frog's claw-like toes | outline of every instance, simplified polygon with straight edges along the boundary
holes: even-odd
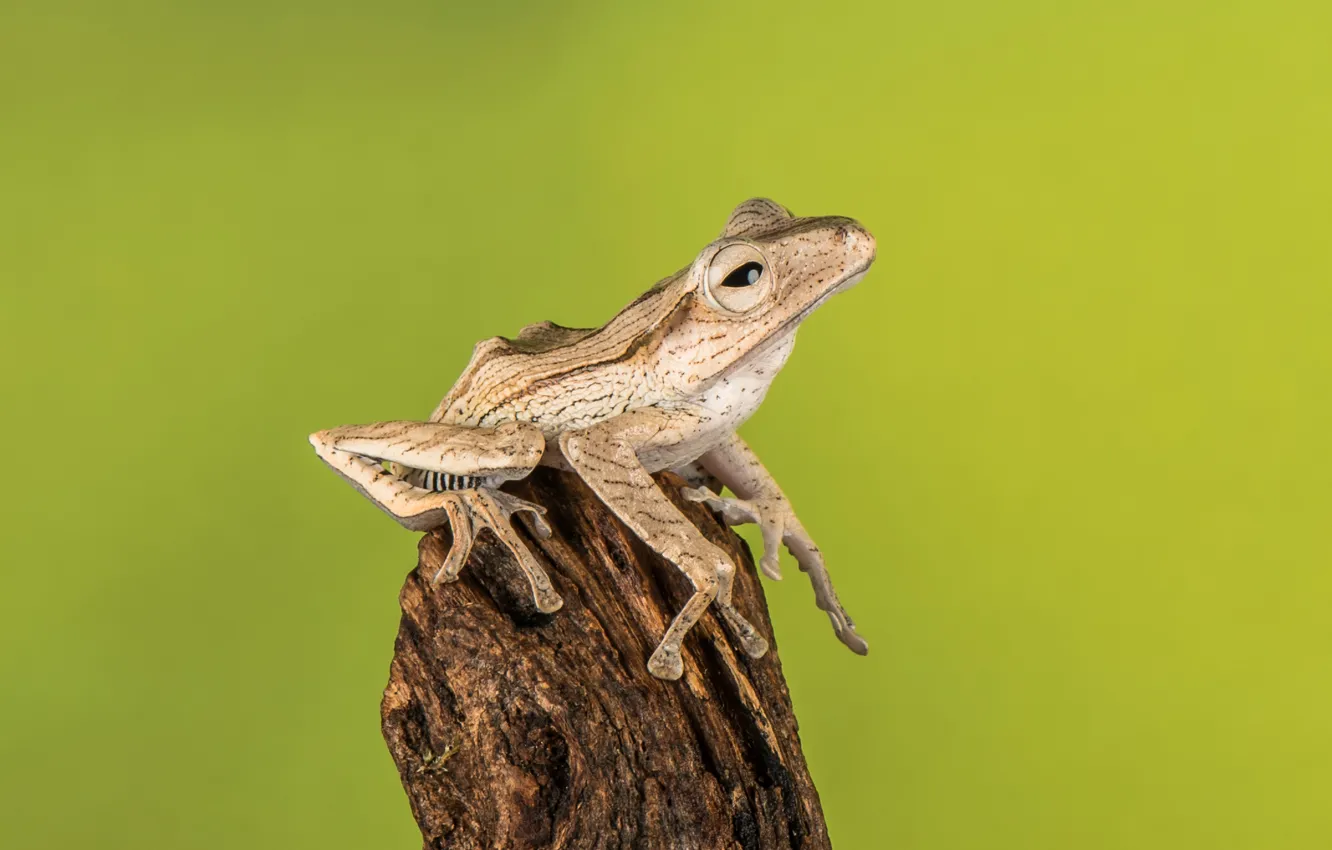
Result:
[[[532,523],[541,538],[549,537],[552,531],[543,516],[545,508],[501,491],[490,489],[462,491],[463,498],[468,503],[472,517],[490,529],[514,557],[529,583],[536,608],[543,613],[552,613],[562,608],[563,600],[554,589],[546,573],[512,525],[512,516],[518,512],[527,512],[534,517]]]
[[[549,538],[552,534],[552,530],[545,518],[546,508],[542,506],[502,491],[490,491],[492,496],[499,505],[507,518],[511,519],[517,513],[523,512],[529,514],[530,523],[536,534],[543,539]]]

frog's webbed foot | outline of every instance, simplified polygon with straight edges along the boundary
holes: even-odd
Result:
[[[439,423],[387,422],[361,426],[346,426],[312,434],[310,440],[321,459],[370,500],[409,530],[424,531],[447,525],[452,529],[453,547],[431,581],[455,581],[470,554],[477,532],[488,527],[511,553],[530,584],[536,609],[549,614],[563,605],[541,566],[511,524],[513,514],[523,512],[532,515],[531,525],[538,537],[550,536],[542,507],[496,489],[503,481],[523,477],[536,466],[545,444],[539,429],[523,423],[506,423],[491,429],[476,429]]]
[[[513,514],[520,512],[531,514],[531,525],[537,535],[543,538],[549,537],[552,531],[544,518],[545,508],[497,489],[481,488],[440,495],[452,496],[462,507],[461,511],[448,513],[454,537],[454,544],[445,562],[431,581],[455,581],[466,559],[479,528],[489,528],[512,555],[529,583],[536,608],[543,613],[551,613],[560,609],[564,602],[552,586],[548,576],[512,525]]]
[[[821,553],[796,517],[787,500],[780,495],[750,499],[726,498],[704,487],[685,488],[681,491],[689,501],[702,502],[719,512],[728,525],[755,523],[759,525],[763,537],[764,551],[760,564],[761,571],[771,579],[780,580],[780,545],[784,543],[797,561],[802,572],[807,573],[814,591],[817,607],[826,612],[839,639],[854,652],[863,655],[868,652],[868,643],[856,633],[854,622],[839,601]]]

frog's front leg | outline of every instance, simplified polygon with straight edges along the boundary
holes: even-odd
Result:
[[[686,634],[712,602],[716,601],[720,613],[739,639],[743,650],[752,657],[761,657],[768,649],[767,641],[732,607],[731,598],[735,567],[723,551],[707,540],[680,510],[666,498],[639,459],[639,453],[674,446],[686,441],[699,425],[698,417],[686,411],[640,408],[579,431],[565,432],[559,441],[564,458],[600,498],[636,535],[684,573],[694,587],[694,594],[672,622],[648,662],[649,672],[662,679],[677,679],[682,675],[681,644]]]
[[[465,563],[477,533],[488,527],[513,554],[531,587],[537,610],[552,613],[563,604],[546,574],[511,525],[512,514],[522,511],[531,512],[537,533],[545,537],[551,533],[542,516],[545,509],[497,489],[504,481],[524,478],[538,465],[546,443],[540,430],[528,423],[508,422],[492,428],[471,428],[431,422],[396,421],[334,428],[311,435],[310,440],[320,458],[370,500],[409,530],[423,531],[449,524],[453,537],[453,548],[432,581],[454,581]]]
[[[764,573],[775,580],[781,577],[779,566],[780,544],[784,542],[810,580],[813,587],[817,606],[827,613],[839,639],[856,653],[864,655],[869,645],[856,633],[854,623],[839,601],[819,550],[801,524],[781,489],[753,451],[738,435],[732,434],[729,439],[700,458],[700,464],[733,491],[737,498],[723,498],[705,487],[684,490],[687,499],[704,502],[721,513],[726,522],[731,525],[753,522],[760,526],[764,543],[764,552],[760,565]]]

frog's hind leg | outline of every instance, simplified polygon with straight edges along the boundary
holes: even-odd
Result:
[[[383,461],[395,462],[405,467],[460,476],[513,480],[525,477],[538,465],[545,448],[545,439],[537,427],[527,423],[507,422],[492,428],[477,428],[432,422],[389,421],[364,425],[341,426],[311,435],[311,443],[319,450],[321,446]]]
[[[540,566],[510,524],[514,512],[530,512],[537,535],[548,536],[551,531],[542,516],[544,508],[498,490],[500,483],[525,477],[536,467],[544,450],[544,437],[534,425],[512,422],[492,428],[471,428],[440,423],[396,421],[334,428],[311,435],[310,441],[319,457],[360,492],[407,529],[424,531],[449,524],[455,544],[433,581],[454,581],[467,559],[477,532],[489,527],[514,556],[531,587],[537,609],[547,613],[559,609],[563,603]]]

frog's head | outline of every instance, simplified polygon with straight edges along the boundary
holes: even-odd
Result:
[[[795,217],[785,208],[768,199],[758,198],[741,203],[729,216],[720,238],[703,250],[685,274],[685,284],[693,291],[687,324],[697,342],[691,362],[696,379],[707,380],[730,371],[743,361],[773,350],[791,340],[798,324],[834,295],[859,283],[876,257],[875,240],[858,222],[846,217]]]

